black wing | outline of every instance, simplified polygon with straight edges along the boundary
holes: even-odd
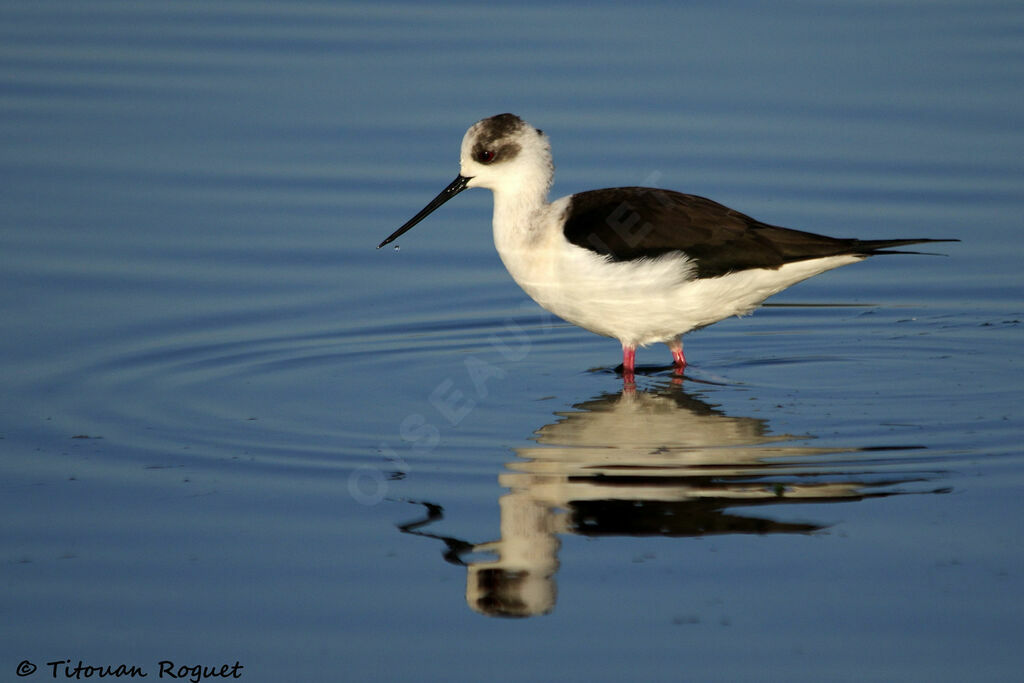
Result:
[[[845,254],[872,255],[890,247],[933,241],[956,241],[923,239],[877,240],[840,239],[766,224],[709,199],[667,190],[636,187],[626,187],[589,191],[572,195],[563,232],[568,242],[620,261],[654,257],[671,252],[682,252],[696,263],[697,277],[716,277],[731,272],[754,268],[777,268],[789,262]]]

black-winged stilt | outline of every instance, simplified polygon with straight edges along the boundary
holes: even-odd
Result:
[[[622,187],[581,192],[548,203],[554,168],[547,136],[515,115],[506,113],[481,120],[468,129],[461,144],[460,173],[436,198],[377,247],[392,242],[465,188],[485,187],[494,193],[493,233],[496,249],[513,279],[541,306],[569,322],[598,334],[618,339],[623,347],[623,379],[633,382],[636,347],[658,342],[667,343],[679,373],[686,365],[681,335],[731,316],[750,313],[770,296],[804,279],[876,254],[889,253],[888,248],[919,243],[957,240],[921,239],[868,240],[840,239],[766,224],[706,198],[667,190],[639,187]]]

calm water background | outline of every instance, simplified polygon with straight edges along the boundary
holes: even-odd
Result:
[[[242,681],[413,680],[1019,680],[1024,636],[1021,239],[1024,210],[1024,6],[1017,2],[545,3],[500,7],[475,3],[5,2],[0,7],[0,368],[0,625],[0,677],[11,681],[23,659],[39,667],[23,681],[66,677],[46,662],[138,666],[156,681],[158,664],[242,664]],[[651,184],[710,196],[769,222],[849,237],[961,237],[938,256],[880,257],[794,287],[750,318],[728,320],[686,338],[691,366],[682,385],[656,366],[639,378],[636,395],[621,395],[618,345],[547,317],[516,288],[492,251],[489,192],[468,192],[401,240],[401,251],[373,247],[455,176],[460,137],[472,121],[510,110],[549,133],[559,169],[554,196],[605,185]],[[640,352],[644,366],[668,362],[665,347]]]

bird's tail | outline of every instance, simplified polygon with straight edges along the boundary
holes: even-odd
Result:
[[[935,255],[928,252],[913,251],[893,250],[891,248],[916,244],[948,242],[959,242],[959,239],[904,239],[882,240],[855,240],[855,253],[870,256],[882,254],[924,254]]]

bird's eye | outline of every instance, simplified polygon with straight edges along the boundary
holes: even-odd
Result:
[[[481,163],[489,163],[494,160],[495,156],[495,152],[491,150],[482,150],[477,153],[477,161]]]

